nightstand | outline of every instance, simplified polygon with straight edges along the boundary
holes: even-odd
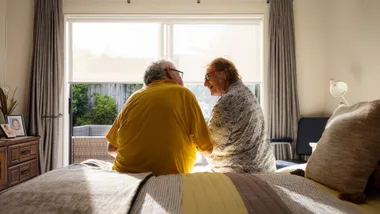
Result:
[[[39,156],[38,153],[38,149],[39,141],[40,137],[34,137],[28,136],[26,137],[19,137],[11,139],[0,139],[0,191],[18,184],[37,176],[39,173],[38,160]]]

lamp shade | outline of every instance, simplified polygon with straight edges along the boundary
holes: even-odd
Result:
[[[334,78],[330,79],[330,92],[332,96],[337,97],[342,97],[346,94],[348,90],[348,84],[342,81],[335,81],[337,80],[333,79]]]

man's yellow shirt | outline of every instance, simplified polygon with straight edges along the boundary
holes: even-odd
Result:
[[[106,137],[111,145],[117,148],[118,154],[114,162],[113,169],[120,172],[136,173],[143,172],[152,172],[158,175],[182,173],[190,173],[196,160],[196,152],[209,150],[213,145],[212,140],[201,110],[195,97],[191,91],[171,80],[163,80],[154,82],[133,94],[124,105],[123,109],[114,122]]]

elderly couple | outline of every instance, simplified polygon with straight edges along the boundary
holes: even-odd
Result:
[[[129,173],[152,172],[157,175],[188,173],[192,171],[196,158],[196,151],[200,152],[210,159],[209,164],[214,172],[264,173],[275,171],[275,159],[269,144],[264,139],[264,120],[261,108],[254,94],[242,83],[235,65],[229,60],[222,58],[216,58],[208,65],[204,85],[209,88],[212,96],[220,96],[212,112],[210,123],[206,124],[200,107],[193,93],[183,86],[182,72],[176,69],[175,65],[170,61],[162,60],[153,63],[145,70],[144,81],[146,87],[136,92],[129,98],[107,134],[108,146],[108,153],[116,158],[113,165],[113,170]]]

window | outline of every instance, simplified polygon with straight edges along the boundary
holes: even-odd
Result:
[[[203,86],[204,75],[207,64],[217,57],[224,57],[230,59],[236,64],[243,81],[256,95],[260,99],[262,64],[262,18],[258,16],[227,16],[223,17],[215,16],[147,16],[109,17],[75,16],[67,18],[67,64],[68,69],[67,82],[71,89],[73,122],[72,143],[72,162],[79,162],[83,158],[92,158],[110,160],[108,154],[100,154],[104,149],[105,135],[117,113],[131,94],[142,87],[142,79],[145,67],[154,60],[161,58],[169,58],[175,63],[178,69],[184,72],[185,87],[189,88],[195,95],[200,105],[206,120],[208,121],[213,107],[218,98],[210,96],[209,90]],[[87,149],[89,141],[94,142],[90,145],[98,145],[99,151],[93,146],[92,149]],[[107,111],[101,110],[106,106]]]

